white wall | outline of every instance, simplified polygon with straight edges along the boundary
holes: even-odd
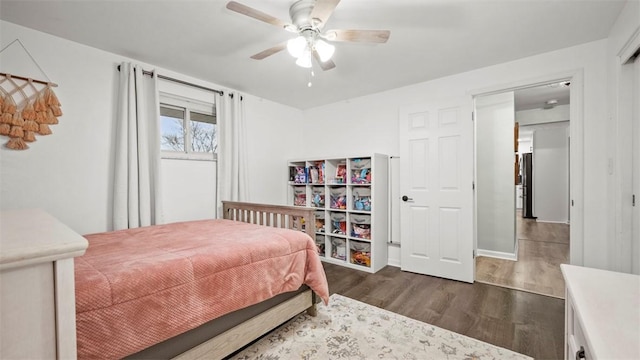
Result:
[[[475,99],[476,125],[476,193],[477,243],[478,253],[489,251],[509,254],[516,258],[515,249],[515,209],[514,118],[514,95],[512,91],[499,94],[480,96]]]
[[[249,172],[250,200],[254,202],[272,204],[286,204],[288,191],[288,171],[287,160],[300,156],[300,149],[303,143],[308,142],[308,137],[301,136],[303,119],[302,111],[249,95],[245,96],[248,136]]]
[[[569,220],[569,132],[570,120],[569,105],[562,105],[549,109],[533,109],[516,112],[515,117],[520,126],[520,131],[524,139],[528,138],[524,134],[535,133],[535,141],[531,142],[525,141],[520,142],[519,152],[533,152],[533,164],[534,182],[533,187],[534,203],[533,215],[537,217],[539,221],[565,223]],[[533,151],[528,150],[533,146]]]
[[[608,246],[606,238],[608,224],[602,221],[607,215],[607,199],[606,182],[607,154],[601,150],[607,148],[607,139],[601,135],[607,132],[607,123],[606,82],[607,76],[606,39],[455,75],[354,99],[306,110],[303,130],[305,134],[315,133],[326,134],[326,140],[306,144],[300,149],[298,158],[321,155],[381,152],[393,155],[398,155],[398,108],[427,101],[468,96],[471,103],[470,93],[479,90],[574,70],[582,69],[584,76],[584,202],[584,264],[595,267],[608,268],[607,256]],[[390,248],[390,259],[394,254],[394,250]]]
[[[0,151],[0,209],[43,208],[81,234],[111,230],[114,127],[117,87],[117,64],[130,59],[3,21],[0,24],[1,39],[0,48],[19,38],[53,82],[60,85],[55,91],[62,104],[63,115],[60,119],[60,124],[52,126],[53,134],[39,138],[27,151],[12,151],[2,147]],[[247,95],[245,101],[249,147],[249,174],[251,178],[253,200],[268,202],[284,202],[286,198],[286,160],[293,155],[300,143],[297,136],[292,136],[303,113],[299,110]],[[215,177],[215,170],[210,163],[190,161],[162,160],[162,173],[165,177],[164,193],[166,198],[165,213],[169,221],[209,217],[212,212],[210,198],[214,184],[208,182]],[[34,66],[20,57],[0,55],[0,71],[36,78],[43,78]],[[167,70],[155,68],[162,74],[212,88],[225,90],[219,86]],[[199,204],[183,201],[183,197],[200,195]],[[195,177],[191,184],[181,184],[188,175]],[[155,66],[140,62],[148,71]],[[169,85],[162,81],[160,87],[166,90]],[[280,135],[283,128],[288,135]]]
[[[560,105],[550,109],[533,109],[517,111],[515,115],[516,119],[520,126],[524,126],[534,124],[546,123],[550,122],[565,121],[570,119],[570,105]]]
[[[534,181],[533,188],[534,206],[533,215],[537,217],[537,221],[545,222],[568,223],[569,217],[569,121],[526,126],[525,129],[534,131],[533,172]]]

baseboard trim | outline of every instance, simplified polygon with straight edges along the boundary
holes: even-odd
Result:
[[[401,267],[401,264],[399,259],[388,259],[388,261],[387,265],[397,267]]]
[[[543,223],[564,224],[569,224],[569,222],[567,221],[560,221],[544,220],[540,220],[539,218],[535,221]]]
[[[502,259],[514,261],[517,261],[518,242],[516,242],[516,244],[515,253],[510,253],[494,251],[489,250],[477,249],[477,256],[482,256]]]

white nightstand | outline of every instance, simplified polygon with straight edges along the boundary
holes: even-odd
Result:
[[[566,284],[565,313],[565,359],[640,359],[640,276],[636,275],[562,264],[561,268]]]
[[[42,210],[15,210],[0,213],[0,359],[76,359],[76,347],[74,257],[84,254],[88,244],[84,238]]]

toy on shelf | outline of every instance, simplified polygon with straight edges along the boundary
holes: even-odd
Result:
[[[331,257],[337,259],[342,260],[346,260],[346,242],[344,239],[332,238],[331,243]]]
[[[371,244],[362,242],[352,241],[350,244],[350,255],[351,263],[368,267],[372,266],[371,265]]]
[[[309,167],[310,183],[315,184],[323,184],[324,182],[324,169],[325,165],[323,161],[318,161]]]
[[[370,240],[371,238],[371,216],[364,214],[352,214],[350,217],[351,233],[351,237]]]
[[[325,256],[325,237],[322,235],[317,235],[316,238],[315,242],[316,244],[317,250],[320,256]]]
[[[294,205],[297,206],[306,206],[306,188],[304,187],[296,187],[293,189],[294,195]]]
[[[342,213],[332,213],[330,214],[331,224],[331,230],[332,234],[342,235],[346,235],[347,233],[346,218],[346,214]]]
[[[352,231],[351,236],[357,238],[367,239],[371,239],[370,225],[368,224],[352,224]]]
[[[371,159],[353,159],[350,164],[351,166],[351,178],[350,180],[352,184],[371,184]]]
[[[370,169],[363,169],[358,172],[354,171],[351,179],[351,183],[354,184],[370,184],[371,182],[371,173]]]
[[[303,184],[307,183],[307,177],[306,170],[304,166],[291,166],[290,169],[290,175],[289,180],[295,183],[299,184]]]
[[[320,208],[324,208],[325,206],[325,191],[323,187],[314,187],[312,190],[312,204],[310,204],[314,207]]]
[[[330,209],[347,209],[347,204],[346,189],[343,187],[335,187],[330,189]]]
[[[348,182],[347,181],[347,177],[346,164],[342,163],[341,163],[337,165],[336,170],[336,175],[333,182],[336,183],[340,184]]]
[[[292,220],[292,229],[294,230],[298,230],[304,232],[306,228],[305,225],[305,219],[302,217],[298,217],[294,216],[291,220]]]
[[[324,233],[325,231],[325,216],[324,211],[320,211],[316,212],[315,220],[315,224],[316,232],[320,233]]]
[[[352,262],[353,264],[362,265],[368,267],[372,266],[371,265],[371,256],[370,252],[369,252],[352,251],[351,258],[352,258]]]
[[[371,192],[371,188],[358,187],[353,189],[353,209],[360,211],[371,211],[372,205]]]

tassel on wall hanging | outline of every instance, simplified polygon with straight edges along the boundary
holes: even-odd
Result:
[[[16,39],[1,50],[0,54],[8,48],[16,43],[20,45],[24,51],[47,79],[46,81],[0,72],[0,135],[10,137],[5,146],[10,149],[17,150],[24,150],[30,148],[26,143],[36,141],[36,135],[48,135],[52,133],[49,125],[58,124],[58,119],[62,114],[61,105],[53,90],[58,85],[50,81],[42,69],[20,41]]]

